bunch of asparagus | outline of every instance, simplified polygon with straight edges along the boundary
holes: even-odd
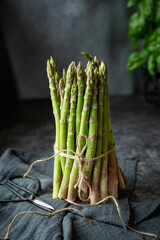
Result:
[[[118,164],[111,125],[110,114],[110,110],[108,90],[108,72],[106,64],[102,61],[101,63],[95,56],[94,58],[86,53],[82,52],[83,55],[87,58],[88,62],[85,70],[84,70],[80,61],[77,67],[75,62],[71,62],[66,73],[64,68],[62,77],[58,74],[55,62],[52,57],[47,62],[47,73],[49,81],[49,85],[54,116],[55,117],[56,135],[54,149],[58,151],[67,149],[67,154],[72,155],[75,153],[80,154],[86,143],[85,137],[87,137],[87,145],[82,157],[90,159],[87,161],[83,161],[81,167],[82,167],[84,180],[82,178],[82,184],[77,184],[80,171],[78,160],[58,155],[55,156],[54,163],[53,192],[53,198],[67,199],[75,202],[80,193],[82,199],[85,201],[90,193],[90,203],[95,204],[106,196],[111,195],[118,199],[118,189],[124,189],[128,183],[127,179],[120,168]],[[95,160],[91,160],[91,158],[97,157],[104,153],[106,153],[111,150],[111,152]],[[92,192],[88,192],[90,188]]]

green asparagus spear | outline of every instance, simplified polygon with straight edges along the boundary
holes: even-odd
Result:
[[[96,65],[98,69],[100,65],[101,64],[99,60],[95,55],[94,58],[94,62]]]
[[[81,119],[81,115],[83,107],[84,97],[85,85],[84,80],[85,82],[85,74],[81,64],[81,63],[80,61],[77,67],[77,76],[78,92],[77,108],[76,111],[76,138],[79,135]]]
[[[90,118],[89,123],[89,127],[88,142],[87,149],[85,157],[87,158],[91,158],[95,157],[97,140],[97,110],[98,106],[97,101],[97,96],[98,92],[97,85],[99,78],[98,74],[98,70],[99,69],[95,68],[93,77],[94,77],[93,89],[93,93],[91,107]],[[85,161],[83,165],[83,172],[85,176],[88,183],[90,184],[90,177],[94,161],[93,161],[87,160],[89,161]],[[82,191],[82,196],[84,200],[87,198],[88,190],[88,186],[84,181],[83,183],[80,190]]]
[[[87,136],[88,134],[88,124],[90,109],[92,95],[93,77],[93,69],[91,64],[89,64],[87,68],[87,76],[86,89],[84,99],[84,103],[82,113],[81,123],[80,128],[80,132],[81,136],[83,134]],[[75,185],[77,181],[79,167],[78,165],[78,161],[76,160],[74,160],[69,183],[68,194],[67,199],[70,200],[74,201],[76,198],[76,190]],[[80,153],[85,145],[86,142],[85,141],[84,137],[80,137],[78,141],[78,146],[76,150],[76,153],[80,154]]]
[[[118,170],[116,154],[115,155],[115,150],[111,152],[108,157],[108,195],[110,196],[112,196],[116,199],[118,199],[118,174],[117,170]],[[110,135],[108,144],[108,148],[110,151],[113,147],[114,146],[112,140],[111,133],[110,131]]]
[[[60,98],[59,85],[60,75],[58,74],[56,64],[53,58],[54,57],[50,57],[50,65],[51,63],[53,70],[54,68],[54,75],[55,83],[57,98],[56,99],[57,103],[57,107],[60,108]]]
[[[71,92],[70,109],[70,114],[68,122],[68,126],[67,145],[67,154],[73,155],[73,153],[68,150],[72,150],[75,151],[75,131],[76,107],[77,89],[77,85],[76,78],[74,78],[74,82],[72,86]],[[70,173],[72,168],[73,160],[69,158],[66,159],[64,174],[63,175],[62,181],[59,192],[58,197],[61,198],[66,199],[67,197],[69,181],[70,177]]]
[[[93,70],[94,68],[95,70],[96,64],[98,68],[98,66],[96,62],[95,63],[93,56],[92,56],[85,52],[81,52],[82,55],[88,60],[88,64],[92,64]],[[97,58],[96,60],[98,60]]]
[[[97,143],[96,152],[96,156],[99,156],[102,152],[102,134],[103,116],[103,105],[104,87],[104,78],[102,73],[103,65],[102,63],[99,68],[99,75],[98,94],[98,122]],[[96,160],[93,171],[92,185],[91,204],[94,204],[100,200],[100,192],[99,188],[100,180],[101,162],[101,158]]]
[[[66,83],[66,72],[64,68],[63,70],[63,74],[62,79],[63,77],[64,86]]]
[[[118,186],[120,190],[122,190],[129,184],[128,179],[127,179],[122,171],[119,166],[117,156],[115,148],[113,152],[109,157],[109,162],[111,162],[110,158],[111,159],[113,159],[112,162],[112,166],[111,168],[113,169],[117,167],[117,176],[116,178],[116,168],[115,170],[111,170],[112,175],[115,175],[114,177],[115,185],[113,182],[113,184],[115,188],[113,191],[112,189],[111,182],[109,187],[111,190],[109,190],[111,195],[112,194],[116,196],[114,197],[118,199],[117,181],[117,178],[118,176]],[[109,129],[110,133],[109,140],[109,149],[112,149],[115,145],[113,137],[113,133],[111,125],[110,113],[110,109],[108,104],[109,120]],[[108,98],[108,103],[109,101],[109,96]]]
[[[93,60],[93,57],[87,53],[85,52],[81,52],[82,55],[90,62],[94,61]]]
[[[109,122],[108,113],[108,72],[107,67],[103,61],[102,60],[101,66],[101,70],[104,80],[104,99],[103,106],[104,110],[103,115],[103,120],[102,137],[102,149],[103,153],[107,152],[108,150],[108,134],[109,136],[108,128],[108,120]],[[101,167],[101,171],[100,188],[100,195],[102,199],[107,196],[108,192],[107,186],[108,182],[108,173],[107,175],[108,169],[108,155],[107,155],[102,158]]]
[[[60,113],[62,111],[62,107],[64,99],[64,91],[65,87],[64,82],[62,77],[59,82],[59,86],[60,98]]]
[[[62,107],[61,113],[60,126],[60,150],[62,150],[66,149],[67,135],[67,116],[69,112],[70,102],[71,87],[74,79],[76,77],[75,75],[76,65],[75,67],[75,62],[72,62],[69,67],[67,71],[67,76],[65,89],[64,100]],[[62,156],[60,156],[62,171],[64,173],[65,166],[65,162],[66,158]]]
[[[47,62],[47,73],[49,81],[49,86],[50,90],[51,98],[53,109],[54,117],[55,115],[56,133],[55,147],[58,151],[59,149],[60,138],[59,132],[60,134],[60,113],[58,105],[57,96],[57,92],[55,80],[55,72],[56,68],[52,66],[49,60]],[[61,167],[59,155],[56,155],[55,157],[54,164],[54,168],[53,187],[53,198],[58,198],[58,194],[61,181]]]

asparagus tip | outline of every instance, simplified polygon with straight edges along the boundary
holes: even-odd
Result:
[[[94,57],[94,63],[95,63],[97,67],[99,67],[101,63],[100,63],[99,59],[95,56]]]
[[[105,76],[106,76],[108,72],[108,70],[107,65],[103,62],[105,61],[102,61],[100,67],[99,67],[101,75],[102,73],[104,77]]]
[[[92,62],[93,61],[93,57],[87,53],[85,52],[81,52],[81,53],[88,61]]]
[[[47,74],[48,78],[51,78],[54,74],[54,70],[52,66],[53,65],[51,65],[49,60],[47,60]]]
[[[56,73],[57,70],[56,65],[56,64],[52,56],[50,58],[50,63],[53,67]]]

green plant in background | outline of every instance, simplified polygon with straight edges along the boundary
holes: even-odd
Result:
[[[141,51],[137,51],[130,54],[127,65],[127,70],[131,71],[136,69],[146,63],[147,65],[147,69],[150,75],[155,76],[156,72],[160,72],[160,0],[128,0],[127,7],[131,7],[135,5],[139,5],[139,11],[135,13],[130,17],[129,24],[128,36],[132,41],[132,50],[141,48]]]

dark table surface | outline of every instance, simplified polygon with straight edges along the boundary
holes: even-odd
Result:
[[[118,153],[122,153],[126,155],[135,155],[138,161],[136,186],[131,198],[132,201],[140,202],[145,201],[147,202],[160,200],[160,122],[160,109],[148,103],[141,96],[113,96],[110,98],[111,110],[111,115],[112,125],[116,147]],[[52,108],[50,100],[28,100],[24,101],[20,101],[13,107],[7,107],[1,115],[0,122],[0,155],[8,148],[14,147],[24,149],[25,151],[42,152],[53,152],[54,134],[54,120],[52,112]]]

